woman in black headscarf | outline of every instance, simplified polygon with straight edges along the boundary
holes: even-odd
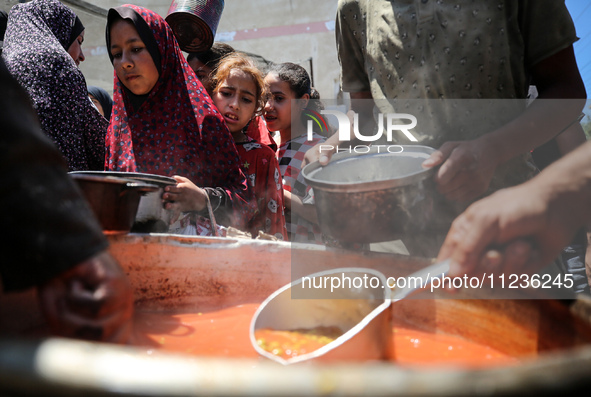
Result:
[[[101,114],[108,120],[110,120],[111,113],[113,102],[111,97],[107,91],[97,86],[88,86],[88,93],[91,100],[95,105]]]
[[[84,77],[77,65],[85,59],[80,46],[84,38],[84,27],[74,12],[57,0],[34,0],[30,2],[15,5],[10,9],[2,56],[10,72],[27,91],[37,112],[43,130],[56,144],[66,159],[70,170],[104,170],[105,140],[108,123],[90,102]]]

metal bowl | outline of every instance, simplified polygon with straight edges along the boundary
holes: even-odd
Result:
[[[433,205],[437,194],[433,179],[434,169],[425,169],[420,165],[436,150],[430,147],[415,145],[387,146],[370,147],[363,153],[336,153],[328,165],[322,166],[317,162],[312,163],[303,168],[302,174],[307,184],[313,188],[319,222],[322,232],[339,241],[353,243],[369,243],[396,240],[407,234],[424,231],[433,217]]]
[[[381,272],[367,268],[338,268],[309,275],[284,286],[272,294],[260,305],[251,322],[250,331],[250,339],[254,348],[260,355],[285,365],[310,360],[323,361],[378,360],[388,358],[392,337],[390,302],[390,290],[386,284],[386,278]],[[313,329],[317,327],[336,327],[342,331],[342,335],[316,350],[288,358],[284,358],[266,350],[258,344],[255,332],[260,329],[270,329],[280,331],[291,331],[301,329]],[[310,287],[330,278],[332,283],[319,289]],[[335,280],[339,280],[339,285],[335,286]]]
[[[116,178],[135,181],[152,185],[156,187],[153,191],[143,194],[140,199],[139,203],[131,229],[132,232],[143,233],[164,233],[168,232],[170,221],[172,217],[172,211],[167,210],[163,207],[162,196],[165,186],[176,184],[176,179],[161,175],[133,172],[105,171],[74,171],[69,174],[76,175],[98,176]]]
[[[135,218],[139,203],[142,195],[159,190],[157,186],[137,181],[109,176],[89,175],[72,173],[71,176],[80,188],[104,231],[108,233],[126,233],[130,231]]]

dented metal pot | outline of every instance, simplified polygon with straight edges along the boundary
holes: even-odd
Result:
[[[113,178],[120,178],[149,184],[155,186],[155,190],[146,193],[141,196],[137,210],[131,229],[132,232],[143,233],[164,233],[168,232],[171,220],[173,215],[172,211],[165,209],[163,204],[162,197],[165,186],[176,184],[176,180],[170,177],[152,174],[133,172],[103,171],[76,171],[69,174],[75,175],[106,176]]]
[[[335,154],[328,165],[322,166],[317,162],[312,163],[303,168],[302,174],[309,186],[313,187],[319,223],[323,233],[343,242],[358,243],[369,243],[396,240],[407,234],[420,232],[426,229],[433,218],[434,206],[437,196],[433,179],[434,169],[425,169],[420,165],[436,150],[430,147],[415,145],[400,145],[387,147],[372,147],[363,153],[351,153],[343,152]]]
[[[110,233],[126,233],[130,231],[135,218],[142,195],[159,190],[157,186],[137,181],[121,178],[117,178],[108,176],[90,175],[72,173],[71,176],[80,188],[104,231]]]
[[[306,276],[281,288],[268,297],[259,307],[252,320],[250,328],[250,339],[255,350],[263,356],[285,365],[314,359],[320,361],[380,360],[388,357],[392,340],[392,334],[390,304],[390,290],[386,285],[386,277],[376,270],[365,268],[339,268]],[[255,332],[261,329],[269,329],[277,331],[286,331],[328,329],[338,329],[341,335],[318,349],[304,354],[290,353],[286,358],[269,351],[260,345]],[[334,280],[342,277],[345,281],[337,287],[332,284],[319,288],[312,288],[312,284],[316,285],[329,278]],[[350,280],[363,281],[371,280],[365,288],[359,288]]]

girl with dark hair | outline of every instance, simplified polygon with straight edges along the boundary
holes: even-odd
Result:
[[[115,78],[112,117],[107,136],[107,151],[106,166],[108,170],[150,173],[174,177],[178,184],[166,188],[163,196],[167,208],[179,213],[184,212],[186,219],[195,212],[205,215],[212,211],[221,225],[244,229],[245,222],[252,217],[254,210],[245,176],[241,171],[239,156],[224,120],[211,101],[204,88],[188,65],[169,26],[162,17],[150,10],[134,5],[126,5],[109,10],[106,29],[107,48],[115,70]],[[201,217],[196,217],[196,232],[201,235]]]
[[[85,60],[81,47],[84,38],[84,27],[74,12],[57,0],[34,0],[27,3],[15,4],[10,10],[2,55],[9,71],[28,92],[38,116],[43,130],[56,144],[67,161],[69,170],[103,170],[105,151],[105,136],[108,124],[89,100],[85,79],[78,67],[79,63]]]
[[[326,139],[314,131],[312,138],[308,139],[305,120],[306,111],[319,111],[321,107],[318,92],[311,85],[310,77],[304,68],[294,63],[284,63],[272,66],[264,80],[270,92],[264,111],[268,129],[279,132],[279,143],[278,158],[284,186],[284,200],[288,233],[290,240],[296,242],[323,244],[323,238],[319,228],[311,188],[307,187],[303,178],[300,174],[304,155],[307,150]],[[295,110],[296,114],[291,114]]]
[[[195,73],[197,77],[202,83],[210,95],[213,95],[213,85],[212,78],[216,71],[217,67],[221,60],[221,59],[230,54],[235,52],[234,47],[222,42],[214,42],[211,48],[206,51],[189,53],[187,57],[187,61],[189,65]]]

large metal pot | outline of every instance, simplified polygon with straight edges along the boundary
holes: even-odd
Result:
[[[83,396],[102,397],[209,396],[421,396],[425,397],[512,396],[587,396],[591,387],[591,299],[583,293],[568,307],[565,302],[534,299],[491,299],[473,298],[479,290],[472,289],[449,295],[442,292],[390,304],[393,325],[423,333],[449,335],[487,346],[518,359],[514,365],[475,368],[451,362],[408,367],[397,361],[373,361],[325,363],[316,361],[286,366],[258,358],[229,358],[222,348],[214,357],[127,346],[52,338],[33,342],[25,336],[47,335],[47,325],[39,311],[36,291],[31,289],[18,293],[0,294],[0,396]],[[136,312],[190,313],[216,311],[238,305],[260,302],[291,280],[319,271],[345,267],[373,268],[388,277],[404,277],[429,264],[428,260],[413,257],[326,249],[318,246],[247,239],[126,234],[109,237],[111,254],[121,265],[133,286]],[[179,323],[169,329],[171,334],[189,334],[198,340],[204,331]],[[394,356],[399,345],[394,342]],[[518,291],[525,298],[527,291]]]
[[[214,42],[214,38],[224,7],[224,0],[173,0],[170,6],[166,17],[166,21],[172,29],[181,49],[186,52],[199,52],[209,50]]]
[[[76,171],[69,174],[75,175],[106,176],[113,178],[135,181],[141,183],[146,183],[155,186],[155,189],[142,195],[131,228],[131,232],[146,233],[154,232],[157,233],[167,233],[172,216],[172,211],[167,210],[163,207],[162,196],[165,186],[176,184],[176,180],[170,177],[152,174],[132,172],[104,171]]]
[[[400,146],[378,146],[370,148],[363,153],[343,152],[335,154],[328,165],[322,166],[317,162],[309,164],[301,172],[309,186],[313,187],[319,222],[322,232],[342,242],[359,243],[367,243],[396,240],[409,233],[424,231],[433,217],[433,207],[436,195],[435,185],[432,179],[435,169],[425,169],[420,165],[434,152],[433,148],[416,145]]]
[[[132,180],[107,176],[78,174],[74,173],[71,176],[79,186],[104,231],[108,233],[125,233],[129,232],[134,221],[140,200],[141,195],[158,190],[157,186]]]

